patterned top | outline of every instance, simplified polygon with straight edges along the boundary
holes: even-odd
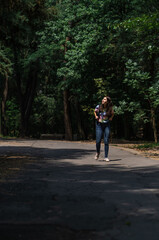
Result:
[[[109,120],[106,112],[106,108],[103,108],[102,112],[99,108],[100,108],[100,105],[98,105],[95,107],[95,111],[98,117],[99,117],[98,122],[103,123],[107,123]]]

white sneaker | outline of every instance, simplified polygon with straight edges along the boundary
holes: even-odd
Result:
[[[110,160],[108,158],[104,158],[104,161],[109,162]]]
[[[99,156],[99,153],[96,153],[95,158],[95,160],[98,160]]]

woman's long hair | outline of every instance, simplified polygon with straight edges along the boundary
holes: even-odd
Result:
[[[104,96],[108,99],[107,100],[106,112],[109,117],[112,115],[112,110],[113,104],[111,98],[108,96]],[[102,103],[99,108],[100,111],[103,111],[104,106]]]

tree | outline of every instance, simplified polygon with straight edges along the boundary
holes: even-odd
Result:
[[[7,49],[4,50],[2,47],[0,50],[0,75],[2,78],[4,82],[3,84],[1,82],[1,86],[3,85],[3,90],[1,104],[1,120],[0,133],[6,136],[7,135],[6,118],[6,104],[8,93],[8,87],[9,75],[11,75],[12,69],[12,64],[9,58],[7,58]]]
[[[155,114],[156,110],[159,105],[159,101],[158,97],[159,93],[159,81],[157,78],[157,82],[152,82],[150,81],[151,77],[149,73],[147,72],[143,72],[140,68],[136,62],[131,62],[133,61],[129,60],[126,65],[126,73],[124,81],[127,85],[133,89],[136,89],[139,95],[141,95],[143,99],[147,101],[149,105],[150,113],[152,124],[153,129],[154,137],[155,142],[157,143],[157,130],[156,125]]]
[[[83,0],[79,2],[75,1],[65,0],[60,3],[57,7],[57,20],[53,22],[47,21],[45,31],[41,33],[41,42],[40,49],[50,49],[51,51],[50,59],[57,65],[57,61],[59,64],[57,70],[57,77],[59,82],[58,87],[58,91],[63,90],[64,98],[64,118],[66,134],[66,139],[71,139],[72,126],[70,125],[71,121],[69,106],[71,103],[71,98],[75,105],[76,105],[75,110],[77,112],[77,116],[82,115],[82,103],[88,100],[88,98],[91,103],[89,96],[91,95],[93,89],[92,84],[95,89],[94,78],[95,74],[91,71],[95,66],[91,64],[93,56],[93,59],[98,52],[94,50],[100,40],[99,32],[100,28],[96,22],[97,17],[96,14],[97,14],[96,5],[94,6],[91,1],[87,2]],[[77,122],[78,130],[84,138],[84,129],[82,129],[82,118],[77,117],[76,122]],[[58,50],[58,59],[56,59],[56,53]]]
[[[156,137],[157,131],[155,125],[155,111],[157,111],[157,103],[153,104],[153,99],[158,94],[152,91],[158,82],[157,78],[158,74],[158,34],[157,36],[158,28],[158,14],[157,5],[154,0],[151,3],[152,5],[148,7],[145,4],[146,1],[143,1],[137,4],[137,11],[134,11],[134,6],[135,0],[129,5],[129,9],[127,8],[127,13],[125,17],[121,21],[117,20],[109,24],[110,32],[110,37],[108,40],[108,44],[105,49],[108,54],[111,50],[112,52],[110,56],[114,55],[113,60],[117,59],[116,69],[119,69],[118,74],[114,74],[118,80],[118,84],[116,86],[120,86],[121,92],[119,95],[119,90],[114,90],[118,92],[118,101],[122,105],[118,107],[122,109],[124,114],[128,115],[128,111],[131,115],[136,113],[137,109],[143,116],[143,110],[146,109],[145,111],[150,110],[151,114],[151,118],[153,129],[155,141],[157,141]],[[129,59],[138,66],[136,70],[140,70],[140,78],[138,75],[138,80],[143,78],[146,84],[140,85],[140,89],[135,87],[134,89],[132,86],[132,82],[130,76],[131,75],[129,71],[132,66],[127,70]],[[143,103],[143,96],[141,96],[140,91],[143,90],[147,87],[147,98],[149,98],[149,102],[144,96],[144,106]],[[148,76],[148,80],[145,75],[147,72]],[[123,82],[127,84],[120,85],[119,82],[122,84]],[[129,79],[128,79],[126,74],[129,74]],[[146,121],[148,120],[143,120],[143,125]],[[117,109],[116,107],[117,112],[122,112]],[[130,116],[130,119],[133,119],[133,116]],[[131,121],[126,120],[127,123]],[[128,130],[131,127],[127,127]],[[136,105],[134,104],[136,101]]]
[[[37,1],[28,0],[23,2],[17,0],[13,4],[13,1],[7,1],[3,2],[2,9],[0,13],[0,17],[2,20],[3,25],[1,29],[1,40],[5,46],[9,46],[12,52],[12,56],[13,56],[11,60],[14,64],[14,70],[13,72],[17,90],[16,92],[18,96],[20,109],[21,113],[21,129],[20,131],[22,136],[28,135],[28,124],[31,112],[33,102],[35,94],[38,77],[38,71],[39,63],[38,56],[34,54],[36,51],[38,39],[36,31],[43,26],[42,20],[46,19],[48,15],[47,8],[43,0]]]

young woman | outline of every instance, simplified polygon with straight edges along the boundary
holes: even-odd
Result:
[[[112,121],[114,115],[113,106],[111,99],[109,96],[105,96],[102,100],[102,101],[101,105],[97,105],[94,112],[95,117],[96,121],[96,152],[95,159],[98,160],[100,153],[101,140],[104,133],[105,156],[104,160],[108,162],[109,160],[108,156],[109,148],[109,144],[110,126],[110,121]]]

